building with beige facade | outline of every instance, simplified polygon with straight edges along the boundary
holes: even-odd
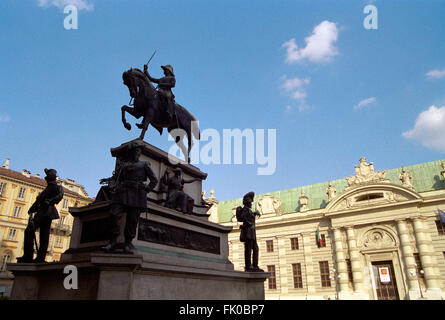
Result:
[[[351,168],[351,177],[255,196],[253,210],[258,210],[262,216],[256,220],[257,241],[260,249],[259,266],[272,274],[265,284],[266,299],[369,299],[373,300],[398,299],[443,299],[445,295],[445,225],[439,218],[439,210],[445,211],[445,160],[436,161],[387,170],[375,170],[372,162],[368,163],[365,158],[361,158],[358,164]],[[240,225],[236,220],[235,213],[236,207],[242,204],[242,198],[213,204],[210,219],[234,228],[229,235],[230,259],[238,270],[244,270],[244,245],[239,241]]]
[[[27,212],[39,193],[45,189],[46,185],[46,181],[37,174],[33,175],[27,170],[23,170],[20,172],[9,169],[9,158],[0,169],[0,296],[8,296],[12,285],[13,277],[6,269],[7,262],[15,262],[16,258],[23,255],[23,251],[24,231],[27,225],[29,216]],[[50,262],[59,260],[62,253],[68,249],[73,222],[73,218],[69,215],[68,208],[74,206],[83,206],[88,204],[94,200],[89,198],[83,187],[75,183],[75,181],[70,179],[64,180],[59,179],[59,183],[64,187],[64,197],[57,207],[61,219],[53,220],[46,261]],[[37,231],[37,242],[39,238]]]

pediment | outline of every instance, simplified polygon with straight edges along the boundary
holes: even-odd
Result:
[[[331,202],[330,202],[326,208],[326,212],[331,212],[370,207],[387,204],[403,202],[422,198],[418,193],[408,188],[392,184],[384,183],[378,184],[369,184],[369,185],[353,187],[344,192]]]

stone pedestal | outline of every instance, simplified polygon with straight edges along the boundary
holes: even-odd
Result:
[[[10,299],[18,300],[30,300],[34,299],[51,300],[78,300],[150,300],[205,300],[209,299],[222,300],[229,300],[233,299],[242,300],[259,300],[264,299],[264,286],[265,274],[214,270],[202,268],[197,264],[195,268],[177,265],[168,265],[161,263],[146,262],[142,255],[133,255],[90,253],[87,258],[72,263],[20,264],[8,264],[9,269],[16,275]],[[78,289],[65,289],[64,280],[68,275],[63,272],[66,265],[73,265],[77,267],[78,281]]]
[[[234,271],[234,267],[228,258],[228,234],[233,228],[209,222],[204,205],[200,207],[201,193],[201,181],[191,184],[186,191],[195,201],[194,215],[190,215],[164,207],[162,191],[148,194],[147,212],[141,213],[136,238],[132,241],[137,251],[133,254],[104,253],[101,248],[109,243],[108,225],[111,205],[109,201],[100,201],[87,206],[70,208],[70,212],[74,219],[70,247],[61,257],[61,261],[56,263],[32,264],[8,264],[8,269],[14,273],[15,280],[10,299],[182,299],[186,300],[201,299],[252,299],[259,300],[264,299],[264,282],[270,273],[258,272],[244,272]],[[156,175],[159,179],[170,165],[166,153],[147,144],[143,149],[143,155],[151,164]],[[78,289],[65,289],[64,280],[68,275],[63,273],[65,266],[75,266],[77,270]],[[206,174],[186,163],[180,163],[185,179],[198,178],[205,179]],[[121,235],[126,219],[121,219]]]

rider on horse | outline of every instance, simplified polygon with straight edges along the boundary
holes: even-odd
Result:
[[[149,75],[148,70],[148,66],[144,64],[144,72],[150,81],[158,84],[159,99],[161,106],[167,113],[170,119],[173,119],[175,104],[174,98],[175,97],[171,90],[175,85],[176,81],[175,76],[173,72],[173,67],[170,65],[160,66],[164,71],[165,76],[159,79],[153,78]]]

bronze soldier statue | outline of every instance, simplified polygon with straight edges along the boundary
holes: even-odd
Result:
[[[175,110],[175,97],[171,89],[175,87],[176,81],[172,66],[170,65],[161,66],[164,72],[164,77],[159,79],[153,78],[149,75],[148,70],[148,65],[144,65],[144,72],[150,81],[158,84],[158,88],[159,100],[161,104],[162,109],[166,111],[170,119],[173,119],[174,114]]]
[[[111,182],[109,192],[111,197],[110,232],[110,244],[102,248],[108,252],[114,252],[117,248],[117,239],[120,233],[120,224],[122,216],[126,211],[126,222],[124,232],[125,241],[123,249],[124,253],[133,253],[134,248],[132,241],[136,234],[136,229],[138,224],[140,213],[146,210],[147,206],[147,193],[151,192],[157,184],[158,181],[153,172],[150,163],[145,161],[138,161],[141,154],[141,145],[135,142],[131,142],[127,147],[126,152],[129,157],[122,157],[120,162],[111,178],[101,179],[100,183],[107,182]],[[149,178],[149,185],[145,184]]]
[[[59,203],[63,197],[63,188],[57,182],[57,173],[55,169],[44,169],[46,175],[45,179],[47,183],[47,187],[38,195],[35,201],[28,211],[30,215],[29,223],[25,230],[24,245],[24,256],[17,258],[18,263],[37,262],[44,262],[46,256],[49,240],[51,224],[53,219],[59,219],[59,215],[55,205]],[[38,228],[40,232],[40,245],[37,251],[37,257],[33,261],[33,255],[34,251],[33,246],[33,241],[37,243],[35,237],[35,232]],[[32,219],[31,214],[36,213]]]
[[[193,198],[186,194],[183,190],[183,185],[186,183],[190,183],[201,180],[197,178],[189,180],[184,180],[181,176],[183,171],[179,168],[173,169],[174,175],[173,177],[169,177],[167,170],[161,180],[161,186],[164,191],[165,189],[167,193],[167,197],[165,205],[166,207],[188,214],[192,214],[194,202]]]
[[[259,250],[256,239],[255,221],[255,217],[260,215],[259,211],[252,212],[251,208],[254,197],[254,192],[248,192],[243,198],[243,203],[244,207],[239,206],[236,210],[236,217],[239,222],[243,222],[243,225],[241,226],[240,241],[244,243],[245,271],[254,272],[263,272],[263,270],[258,267],[258,258]]]

